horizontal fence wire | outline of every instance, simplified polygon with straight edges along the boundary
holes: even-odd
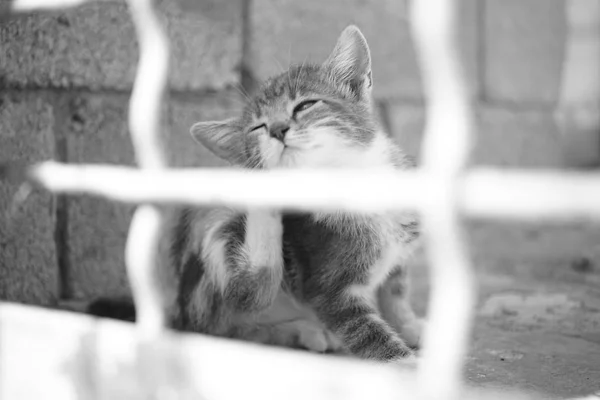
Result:
[[[337,171],[282,171],[274,172],[202,170],[168,170],[160,149],[160,106],[167,81],[168,63],[168,42],[150,0],[128,0],[140,44],[141,55],[130,105],[129,125],[140,169],[44,162],[25,169],[26,178],[53,192],[94,194],[126,202],[141,203],[132,222],[127,247],[128,273],[139,315],[137,324],[144,339],[158,338],[163,333],[165,318],[162,296],[154,271],[156,242],[163,219],[155,203],[220,204],[240,207],[269,206],[307,210],[330,209],[375,212],[410,208],[422,212],[425,225],[425,236],[432,273],[431,305],[419,371],[420,395],[424,398],[460,398],[462,367],[465,357],[473,307],[473,277],[467,256],[459,214],[523,218],[553,217],[589,214],[599,217],[600,176],[562,173],[485,170],[465,170],[471,144],[472,116],[456,41],[456,16],[458,0],[421,0],[411,4],[411,26],[423,74],[428,109],[424,147],[424,166],[412,172],[396,172],[384,170]],[[12,7],[18,12],[81,5],[84,0],[15,0]]]
[[[28,167],[0,166],[4,170],[3,175],[14,175],[13,181],[20,181],[24,175],[31,182],[53,192],[76,194],[89,194],[127,203],[139,203],[147,201],[160,204],[174,204],[199,205],[218,204],[241,208],[263,206],[309,211],[314,209],[365,212],[407,208],[419,210],[430,193],[427,184],[428,173],[420,169],[401,172],[374,170],[296,170],[271,172],[193,168],[185,169],[169,169],[147,172],[129,167],[106,165],[67,164],[50,161]],[[463,173],[456,184],[459,193],[457,201],[461,213],[471,217],[524,220],[555,219],[569,219],[583,217],[600,218],[600,172],[510,170],[479,167],[469,169]],[[281,190],[272,191],[273,185]]]

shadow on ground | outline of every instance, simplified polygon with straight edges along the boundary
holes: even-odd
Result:
[[[543,393],[550,399],[589,394],[600,390],[600,226],[584,223],[532,225],[471,222],[469,226],[470,247],[478,279],[478,294],[477,313],[466,372],[467,380],[475,386],[516,388],[532,390]],[[421,314],[425,313],[427,293],[427,269],[421,259],[414,267],[414,306]]]

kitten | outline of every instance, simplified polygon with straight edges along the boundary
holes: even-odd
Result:
[[[409,305],[406,262],[417,245],[419,236],[417,218],[410,212],[372,214],[279,212],[275,210],[250,210],[246,213],[228,209],[187,208],[177,212],[169,231],[173,237],[168,240],[172,278],[178,282],[178,289],[172,293],[169,311],[175,328],[278,345],[303,347],[316,351],[345,351],[358,357],[386,361],[402,359],[419,345],[420,323]],[[369,168],[375,170],[408,169],[414,165],[381,129],[375,120],[371,96],[372,82],[371,63],[368,45],[358,28],[349,25],[342,33],[331,55],[322,65],[303,64],[267,81],[245,108],[241,116],[223,121],[197,123],[190,130],[194,138],[220,157],[239,167],[263,169],[293,168]],[[90,306],[90,313],[106,316],[108,308],[119,303],[105,298]]]

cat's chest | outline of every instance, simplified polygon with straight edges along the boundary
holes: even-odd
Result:
[[[376,258],[373,264],[369,269],[367,275],[367,280],[365,284],[367,286],[373,288],[379,287],[385,280],[390,273],[401,264],[403,260],[407,255],[403,246],[395,242],[391,242],[383,245],[380,251],[379,257]]]
[[[412,232],[407,228],[415,220],[386,216],[376,218],[360,219],[339,218],[335,220],[321,220],[316,222],[311,218],[297,219],[293,225],[291,220],[286,221],[288,243],[295,262],[290,263],[300,268],[289,268],[292,272],[310,280],[325,284],[328,280],[334,285],[344,285],[357,293],[372,292],[383,283],[389,274],[403,262],[411,253]]]
[[[393,217],[374,221],[371,229],[375,238],[374,242],[378,248],[373,252],[374,256],[370,263],[368,264],[361,281],[350,286],[348,290],[351,294],[359,296],[371,301],[373,301],[378,288],[382,286],[390,274],[395,270],[401,267],[411,255],[415,244],[412,235],[405,219]]]
[[[388,277],[393,271],[401,266],[403,262],[409,255],[405,245],[396,241],[391,238],[385,238],[380,245],[379,251],[376,252],[377,255],[367,267],[361,280],[349,286],[348,290],[350,294],[372,301],[378,288],[382,286]]]

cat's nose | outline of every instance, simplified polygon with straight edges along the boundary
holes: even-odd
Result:
[[[290,127],[288,123],[278,121],[272,124],[271,124],[269,132],[271,137],[272,137],[282,142],[283,142],[286,134],[289,131]]]

